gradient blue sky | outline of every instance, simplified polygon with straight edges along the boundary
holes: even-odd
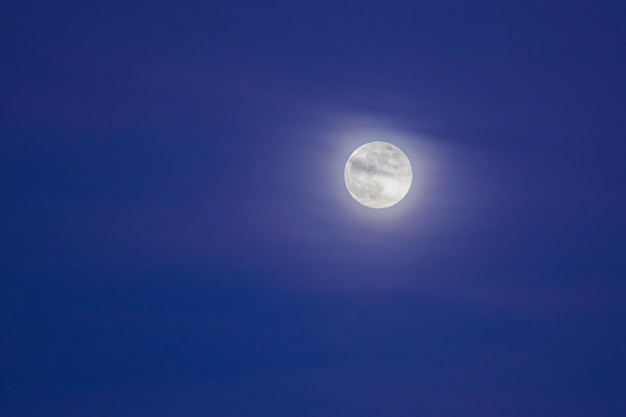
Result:
[[[110,1],[10,2],[1,6],[0,221],[0,415],[10,417],[170,417],[413,417],[417,416],[622,417],[626,414],[626,75],[624,7],[620,1],[208,1],[155,1]],[[387,211],[371,211],[352,201],[343,184],[343,163],[357,146],[371,140],[387,140],[400,146],[411,158],[416,176],[414,187],[404,201]]]

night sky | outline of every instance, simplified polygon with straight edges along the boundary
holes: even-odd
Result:
[[[626,11],[623,1],[226,1],[60,1],[5,2],[0,8],[0,413],[7,417],[624,417],[626,413]],[[361,144],[376,140],[390,141],[405,151],[413,165],[414,183],[406,199],[387,210],[367,209],[349,197],[342,174],[347,157]]]

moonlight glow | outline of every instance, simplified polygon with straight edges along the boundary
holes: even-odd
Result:
[[[412,170],[410,162],[405,153],[397,147],[387,142],[377,141],[363,144],[353,152],[346,163],[344,174],[345,184],[352,197],[364,206],[377,209],[390,207],[396,204],[404,198],[410,189],[412,181]]]

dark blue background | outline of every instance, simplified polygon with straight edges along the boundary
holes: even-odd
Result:
[[[520,416],[626,416],[626,72],[625,11],[622,2],[542,1],[238,1],[158,2],[8,2],[1,8],[0,243],[0,416],[23,416],[274,416]],[[341,178],[342,162],[360,142],[397,138],[418,166],[429,165],[423,188],[395,212],[374,215],[348,199]]]

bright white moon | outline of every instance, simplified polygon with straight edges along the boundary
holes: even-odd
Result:
[[[352,153],[346,164],[344,172],[345,183],[349,192],[356,201],[367,207],[378,209],[390,207],[396,204],[404,198],[409,191],[412,181],[412,168],[408,158],[404,152],[392,144],[380,141],[374,141],[361,146]]]

